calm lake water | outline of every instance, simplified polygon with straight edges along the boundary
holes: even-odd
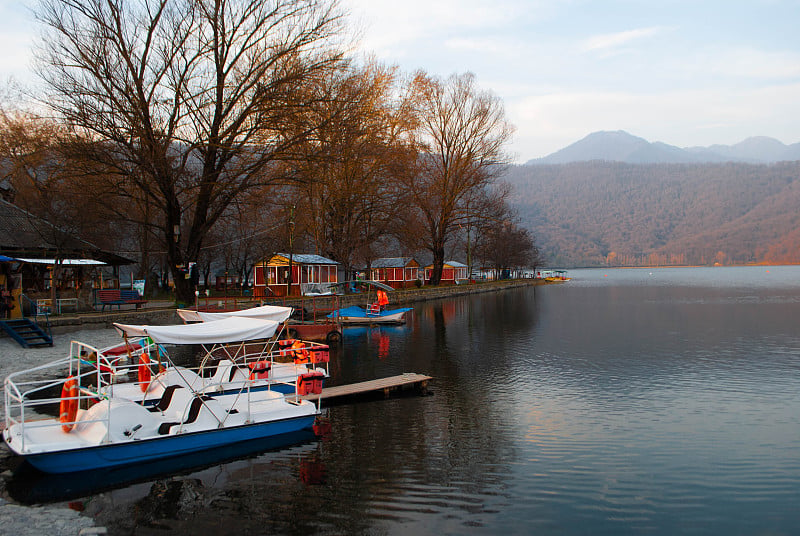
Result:
[[[413,305],[416,312],[407,327],[347,329],[343,345],[334,357],[331,383],[345,383],[407,372],[434,375],[430,395],[342,404],[328,408],[320,439],[301,435],[294,446],[262,444],[220,454],[233,461],[210,460],[206,454],[182,461],[190,468],[171,475],[169,465],[103,473],[97,480],[43,477],[20,469],[6,483],[13,499],[27,503],[68,501],[115,534],[275,534],[651,534],[788,535],[800,532],[800,267],[572,270],[570,282]]]

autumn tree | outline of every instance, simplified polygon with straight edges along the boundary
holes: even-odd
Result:
[[[314,96],[298,90],[308,78],[339,59],[333,38],[341,32],[341,16],[333,0],[43,0],[36,15],[46,26],[39,56],[39,71],[49,90],[44,100],[85,142],[82,149],[85,158],[97,167],[116,199],[107,203],[117,208],[117,217],[151,227],[157,232],[175,278],[178,301],[193,300],[192,289],[182,276],[181,267],[198,258],[206,236],[233,200],[244,192],[281,180],[279,161],[314,127],[298,131],[289,128]]]
[[[474,74],[451,75],[444,80],[419,74],[416,81],[417,93],[416,109],[418,124],[416,134],[420,152],[415,171],[406,184],[410,202],[407,213],[409,229],[416,220],[421,227],[416,237],[418,244],[431,252],[433,259],[432,284],[438,284],[441,279],[446,245],[459,230],[459,226],[471,220],[481,210],[474,202],[480,192],[482,197],[490,196],[493,183],[502,171],[507,158],[502,149],[514,130],[506,120],[502,103],[496,96],[477,87]]]
[[[306,219],[310,237],[318,252],[343,264],[348,273],[359,258],[374,243],[388,233],[398,211],[403,210],[400,183],[397,178],[415,157],[408,135],[413,117],[408,108],[409,102],[400,85],[397,69],[383,66],[370,60],[365,65],[350,64],[337,71],[330,71],[318,81],[317,93],[323,96],[306,112],[318,116],[314,121],[322,125],[300,146],[303,152],[297,172],[305,178],[297,193],[298,217]]]

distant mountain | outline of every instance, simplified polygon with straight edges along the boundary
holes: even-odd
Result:
[[[659,142],[651,142],[623,131],[601,131],[590,134],[581,140],[545,157],[528,161],[525,165],[542,165],[601,160],[637,164],[660,163],[707,163],[724,162],[769,163],[800,160],[800,143],[788,145],[769,137],[752,137],[734,145],[715,145],[708,147],[698,147],[682,148]]]
[[[800,263],[800,161],[788,161],[774,164],[722,163],[678,164],[636,164],[593,160],[566,164],[510,166],[504,179],[515,186],[511,203],[518,211],[523,224],[530,229],[549,266],[618,266],[699,264]],[[652,146],[639,144],[642,150]],[[744,146],[759,145],[757,141]]]
[[[760,136],[748,138],[737,144],[731,146],[723,145],[713,145],[709,147],[690,147],[685,150],[696,155],[707,155],[717,157],[724,157],[731,161],[737,160],[758,163],[771,163],[781,161],[789,161],[800,160],[800,143],[786,145],[773,138]]]

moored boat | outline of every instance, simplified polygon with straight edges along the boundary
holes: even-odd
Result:
[[[388,292],[394,290],[390,286],[374,281],[363,281],[359,280],[340,283],[331,286],[348,294],[357,293],[363,293],[366,301],[366,307],[351,306],[335,310],[327,316],[344,324],[401,324],[406,322],[407,314],[414,308],[402,308],[388,309],[389,301]]]
[[[331,314],[332,317],[336,317],[342,324],[379,324],[383,323],[390,324],[401,324],[406,322],[407,313],[413,310],[412,308],[384,309],[374,309],[370,310],[359,306],[351,306],[349,307],[340,309]]]
[[[50,363],[9,375],[5,382],[5,401],[6,417],[3,437],[11,450],[44,472],[63,473],[146,462],[310,428],[319,412],[319,405],[303,399],[302,395],[321,392],[323,374],[318,371],[300,373],[283,381],[292,385],[291,394],[281,393],[269,381],[269,361],[227,359],[215,380],[207,381],[204,375],[170,362],[168,356],[160,356],[166,366],[163,371],[147,376],[156,361],[142,361],[137,366],[137,381],[117,384],[109,373],[84,357],[99,351],[88,344],[73,341],[68,356]],[[116,329],[126,337],[146,337],[156,344],[211,345],[214,351],[242,348],[268,340],[274,335],[277,322],[247,318],[238,318],[196,325],[164,326],[135,326],[115,324]]]

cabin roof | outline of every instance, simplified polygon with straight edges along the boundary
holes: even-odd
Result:
[[[371,266],[373,269],[378,268],[402,268],[406,267],[413,262],[418,266],[420,264],[412,257],[394,257],[390,258],[379,258],[372,261]]]
[[[59,228],[52,224],[4,200],[0,200],[0,253],[13,258],[52,259],[56,257],[63,259],[94,259],[110,265],[132,264],[134,261],[100,249],[95,245]]]
[[[467,268],[467,265],[464,264],[457,261],[445,261],[442,265],[446,268]],[[434,264],[430,264],[425,267],[427,269],[432,269]]]
[[[314,254],[300,254],[294,253],[291,256],[292,263],[296,264],[319,265],[338,265],[339,263],[333,260]],[[290,254],[286,253],[277,253],[271,257],[268,262],[273,265],[280,263],[284,263],[288,264],[290,258]]]

